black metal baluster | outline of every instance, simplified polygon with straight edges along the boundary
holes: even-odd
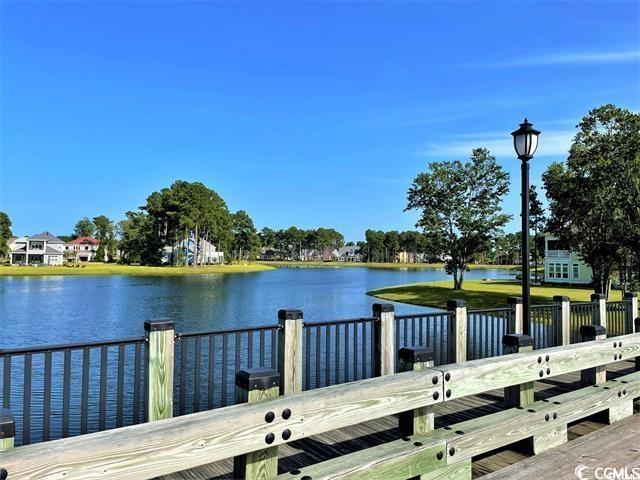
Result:
[[[140,386],[141,352],[141,346],[140,342],[135,344],[134,377],[133,406],[132,417],[132,424],[139,424],[140,400]]]
[[[340,373],[339,375],[340,369],[339,364],[340,354],[340,350],[339,346],[340,344],[339,339],[340,325],[336,324],[334,327],[335,335],[335,347],[334,351],[335,359],[334,358],[335,363],[334,368],[335,368],[334,377],[334,384],[340,384]]]
[[[107,370],[108,350],[108,346],[102,346],[101,349],[100,383],[99,402],[99,431],[105,430],[106,426],[106,400],[107,378]]]
[[[64,350],[63,369],[63,401],[62,424],[62,437],[68,437],[69,433],[70,388],[70,376],[71,356],[71,352],[68,348]]]
[[[320,381],[321,377],[321,331],[319,326],[316,326],[314,330],[315,330],[315,364],[316,362],[315,369],[315,388],[319,388],[321,383]]]
[[[91,350],[88,346],[83,349],[82,378],[81,410],[81,434],[84,434],[88,432],[88,413],[89,391],[90,354]]]
[[[10,409],[11,387],[11,357],[8,355],[4,356],[3,363],[3,408]]]
[[[247,334],[247,346],[248,354],[247,352],[248,364],[248,368],[252,368],[253,366],[253,331],[248,331]]]
[[[214,382],[215,360],[215,336],[209,334],[209,348],[208,371],[208,383],[207,406],[210,411],[214,406]]]
[[[305,383],[303,387],[306,390],[311,389],[311,335],[312,327],[305,328],[303,333],[305,336],[305,351],[304,355],[305,359]]]
[[[118,367],[117,376],[116,399],[116,427],[122,427],[124,423],[124,382],[125,364],[124,366],[125,358],[125,344],[118,344]]]
[[[180,375],[179,398],[179,407],[178,405],[179,414],[181,415],[185,414],[186,408],[186,391],[188,380],[188,347],[189,343],[188,338],[182,338],[180,344],[180,348],[181,350],[180,355],[181,359],[180,366]]]
[[[330,364],[330,326],[326,324],[325,329],[325,386],[330,385],[330,371],[331,373]]]
[[[201,337],[194,337],[195,344],[194,361],[194,374],[193,405],[193,412],[200,412],[200,382],[201,360]]]
[[[31,352],[24,355],[24,369],[23,402],[23,445],[28,445],[30,442],[31,409],[31,394],[32,356]]]
[[[228,334],[224,333],[222,337],[223,338],[222,365],[221,393],[222,397],[221,399],[221,403],[223,407],[227,405],[227,383],[228,361]]]
[[[358,380],[358,371],[359,373],[358,364],[358,339],[357,324],[354,323],[353,326],[353,352],[354,374],[354,380]]]
[[[349,323],[344,323],[345,330],[344,343],[344,347],[345,352],[344,357],[344,371],[345,373],[344,377],[345,383],[348,383],[350,378],[349,371]]]
[[[265,363],[265,332],[264,330],[260,330],[259,335],[259,349],[260,363],[260,367],[264,367]]]
[[[45,354],[44,375],[44,388],[43,411],[43,441],[48,441],[50,438],[50,422],[51,406],[52,360],[52,353],[48,350]]]

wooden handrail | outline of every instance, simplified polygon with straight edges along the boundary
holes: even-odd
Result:
[[[443,366],[436,368],[407,372],[309,391],[252,404],[242,404],[195,414],[86,435],[16,448],[0,455],[0,468],[6,469],[11,478],[84,479],[113,478],[134,479],[149,478],[191,468],[265,448],[265,439],[271,432],[275,437],[273,446],[397,413],[465,396],[625,360],[640,356],[640,333],[606,339]],[[273,422],[264,420],[269,412],[276,414]],[[286,428],[292,432],[286,441],[281,435]],[[287,408],[292,415],[285,420],[281,413]]]

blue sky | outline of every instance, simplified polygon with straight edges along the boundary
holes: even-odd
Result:
[[[104,214],[116,220],[145,202],[146,195],[179,179],[201,181],[221,194],[232,210],[247,209],[258,227],[334,226],[350,240],[360,240],[365,228],[412,229],[417,214],[403,212],[408,185],[430,160],[466,159],[473,146],[487,146],[512,176],[512,189],[503,207],[514,216],[508,230],[519,228],[519,162],[513,156],[509,133],[526,115],[543,133],[532,167],[532,180],[537,183],[549,162],[564,159],[578,120],[591,108],[609,102],[638,111],[640,107],[640,2],[394,2],[358,3],[78,2],[4,2],[1,6],[1,44],[0,209],[10,214],[17,234],[30,234],[44,230],[67,235],[79,217]]]

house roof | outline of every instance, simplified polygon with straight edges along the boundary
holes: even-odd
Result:
[[[67,245],[78,244],[100,245],[100,241],[92,237],[79,237],[75,239],[68,242],[67,241]]]
[[[26,246],[19,248],[11,251],[10,254],[22,254],[26,253]]]
[[[60,244],[64,243],[62,240],[46,231],[32,236],[27,239],[30,240],[38,240],[45,241],[49,243],[60,243]]]
[[[43,253],[48,254],[62,255],[64,253],[61,251],[48,246],[46,246],[45,252]]]

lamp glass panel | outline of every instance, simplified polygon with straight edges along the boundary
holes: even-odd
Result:
[[[538,135],[529,134],[531,139],[530,142],[530,146],[528,155],[529,155],[533,156],[535,153],[537,149],[538,145]]]
[[[520,135],[516,135],[515,138],[514,144],[516,151],[516,153],[520,156],[525,155],[527,154],[526,150],[525,139],[526,141],[526,137],[525,133]]]

